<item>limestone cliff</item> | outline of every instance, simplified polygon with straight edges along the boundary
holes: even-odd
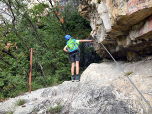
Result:
[[[92,30],[91,34],[95,40],[94,42],[94,46],[96,51],[100,56],[101,57],[106,58],[110,58],[108,54],[105,50],[101,45],[101,43],[103,43],[116,59],[125,58],[129,60],[139,59],[144,56],[148,54],[152,54],[152,0],[80,0],[79,7],[79,11],[80,15],[89,21],[92,28]]]
[[[141,97],[120,69],[114,62],[105,62],[99,64],[95,63],[91,64],[83,73],[81,76],[80,82],[76,82],[66,81],[59,85],[47,88],[40,89],[36,91],[32,91],[31,93],[25,93],[15,98],[12,98],[4,102],[0,103],[0,114],[4,114],[7,112],[12,110],[14,114],[54,114],[56,113],[49,113],[50,107],[55,108],[59,103],[61,106],[60,114],[152,114],[152,111]],[[131,62],[127,63],[119,62],[120,65],[129,76],[133,82],[149,103],[152,107],[152,67],[152,55],[151,57],[138,62]],[[15,105],[18,100],[24,100],[26,104],[19,106]]]

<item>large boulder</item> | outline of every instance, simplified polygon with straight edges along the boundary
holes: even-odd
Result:
[[[51,114],[47,111],[51,108],[55,110],[58,105],[58,111],[62,114],[151,114],[152,111],[142,98],[140,95],[121,70],[114,62],[104,62],[99,64],[95,63],[91,64],[82,74],[81,77],[80,82],[76,82],[66,81],[61,84],[57,86],[50,87],[37,90],[30,93],[25,93],[21,96],[15,97],[17,98],[12,98],[4,102],[0,103],[0,114],[6,114],[4,113],[12,110],[14,114]],[[152,57],[140,61],[132,63],[130,61],[129,63],[119,62],[119,64],[139,90],[152,107],[152,68],[151,69],[152,63]],[[18,100],[24,100],[26,104],[19,106],[15,105]],[[61,106],[59,109],[59,104]]]
[[[92,31],[91,34],[95,40],[94,41],[94,46],[96,51],[100,56],[100,57],[109,59],[110,57],[103,47],[102,47],[101,43],[103,43],[113,56],[117,59],[124,58],[124,59],[133,60],[138,60],[144,56],[152,54],[152,0],[80,0],[79,7],[79,11],[80,15],[89,21],[90,21],[90,26],[92,27]]]

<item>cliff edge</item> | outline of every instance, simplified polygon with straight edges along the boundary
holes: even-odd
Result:
[[[4,102],[0,102],[0,114],[5,114],[6,112],[13,111],[13,114],[45,114],[43,113],[52,114],[48,111],[60,105],[60,110],[58,110],[60,114],[151,114],[152,111],[138,93],[117,65],[113,62],[104,62],[102,63],[93,63],[82,73],[81,77],[80,82],[76,82],[66,81],[61,84],[57,86],[50,87],[37,90],[30,93],[25,93],[22,95],[15,98],[12,98]],[[152,57],[150,58],[145,58],[144,60],[137,62],[131,62],[125,63],[120,61],[119,64],[125,72],[130,78],[145,98],[150,104],[152,106],[152,67]],[[18,106],[15,105],[18,100],[24,100],[25,104]]]

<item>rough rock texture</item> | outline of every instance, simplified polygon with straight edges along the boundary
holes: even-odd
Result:
[[[68,4],[72,6],[78,6],[79,4],[79,0],[57,0],[60,4],[62,6],[66,6],[64,5]]]
[[[109,59],[110,58],[108,54],[102,46],[101,43],[103,43],[116,59],[125,58],[129,60],[137,60],[141,58],[146,55],[152,54],[152,0],[80,0],[79,7],[79,11],[80,15],[89,21],[92,28],[92,30],[91,34],[95,40],[94,43],[95,49],[96,51],[100,56],[101,57]]]
[[[105,62],[100,64],[94,63],[92,64],[82,73],[80,82],[76,82],[66,81],[61,84],[57,86],[41,89],[36,91],[32,91],[31,94],[27,93],[21,96],[15,97],[17,98],[12,98],[0,104],[0,114],[4,114],[4,112],[11,110],[15,112],[12,114],[45,114],[46,111],[49,114],[47,110],[51,107],[56,107],[59,102],[63,108],[60,114],[152,114],[152,111],[143,100],[141,97],[131,84],[123,73],[117,66],[114,62]],[[148,58],[138,62],[131,62],[127,63],[119,62],[120,65],[128,75],[131,71],[133,73],[128,76],[134,83],[151,105],[152,105],[152,67],[152,56]],[[15,106],[16,101],[23,98],[26,102],[23,106]]]
[[[74,0],[76,1],[70,0],[57,0],[55,1],[58,1],[61,6],[64,6],[68,4],[74,6],[78,6],[79,4],[79,0]],[[43,3],[49,4],[50,6],[51,8],[51,6],[49,2],[49,0],[31,0],[30,5],[29,3],[29,8],[32,8],[33,6],[42,2]],[[55,0],[52,0],[51,0],[54,5],[54,2]]]

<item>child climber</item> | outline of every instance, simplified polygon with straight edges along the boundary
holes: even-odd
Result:
[[[69,52],[71,63],[71,76],[72,74],[71,78],[72,82],[75,80],[74,71],[75,63],[76,65],[76,81],[80,81],[79,72],[79,64],[80,58],[79,43],[82,42],[93,42],[93,40],[79,40],[71,39],[73,38],[69,35],[66,35],[65,38],[66,42],[67,40],[67,44],[63,49],[63,51],[67,52],[68,54]]]

